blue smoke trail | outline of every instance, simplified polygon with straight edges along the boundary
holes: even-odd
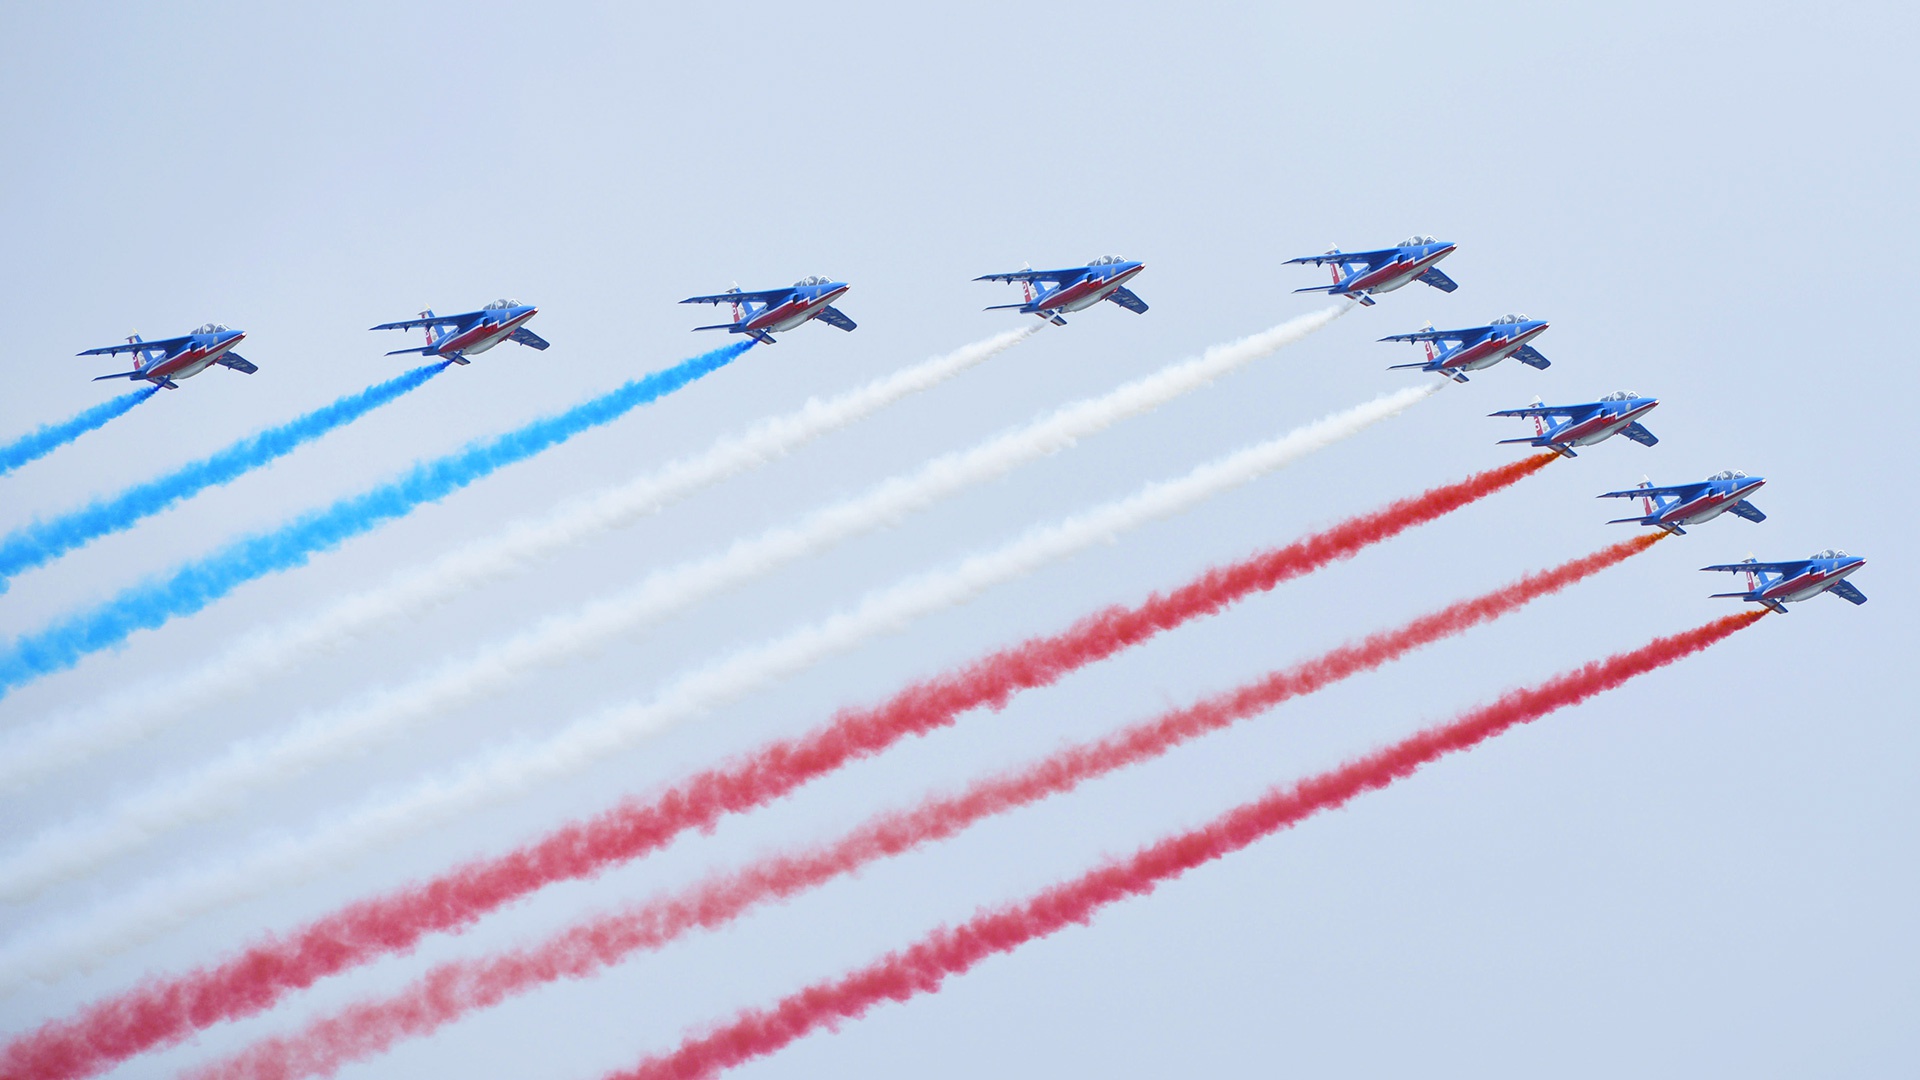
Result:
[[[299,446],[344,425],[422,385],[448,365],[444,362],[421,367],[343,398],[285,424],[254,434],[212,455],[162,476],[48,521],[35,521],[0,540],[0,592],[4,592],[10,579],[103,536],[129,528],[137,522],[211,486],[223,484],[286,455]]]
[[[101,426],[150,398],[161,387],[149,386],[100,403],[63,422],[45,425],[9,445],[0,448],[0,477]]]
[[[37,677],[73,666],[85,655],[120,644],[135,630],[156,628],[173,618],[197,612],[248,581],[305,564],[310,557],[472,483],[678,389],[740,356],[753,342],[732,344],[635,380],[558,415],[540,419],[507,434],[475,442],[450,455],[419,463],[399,478],[295,519],[271,532],[244,538],[163,577],[130,588],[93,610],[68,617],[35,634],[18,637],[0,656],[0,697]]]

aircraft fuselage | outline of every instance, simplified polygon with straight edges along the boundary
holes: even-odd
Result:
[[[1828,567],[1814,566],[1799,574],[1760,588],[1751,593],[1749,599],[1771,606],[1810,599],[1829,589],[1866,564],[1863,558],[1850,563]]]
[[[740,325],[741,332],[771,332],[791,330],[816,317],[820,311],[849,290],[850,286],[841,286],[831,291],[811,296],[797,293],[779,304],[770,304],[766,308],[743,319]]]
[[[1482,340],[1469,345],[1464,345],[1438,360],[1442,370],[1481,370],[1506,358],[1549,328],[1543,323],[1510,336],[1504,336],[1499,332],[1492,333]]]
[[[195,340],[177,352],[163,357],[142,369],[143,377],[157,382],[190,378],[213,364],[245,338],[244,332],[235,332],[232,336],[222,340],[214,337],[204,343]]]
[[[473,326],[450,335],[435,344],[435,352],[442,356],[481,354],[505,340],[517,329],[537,314],[538,308],[529,308],[496,321],[492,316],[484,317]]]
[[[1342,281],[1335,293],[1382,293],[1394,291],[1412,282],[1457,248],[1450,244],[1423,255],[1390,261],[1380,266],[1359,273]]]
[[[1051,293],[1035,299],[1028,309],[1035,313],[1060,312],[1073,312],[1085,309],[1106,299],[1129,280],[1144,270],[1144,265],[1137,265],[1105,277],[1093,275],[1060,287]]]
[[[1723,489],[1717,485],[1692,498],[1655,511],[1650,517],[1650,523],[1663,527],[1692,525],[1709,521],[1721,515],[1764,485],[1765,479],[1756,478],[1747,482],[1729,485]]]
[[[1546,436],[1549,443],[1576,446],[1592,445],[1616,434],[1656,406],[1657,402],[1650,401],[1619,412],[1601,411],[1592,416],[1575,421],[1569,421],[1563,428]]]

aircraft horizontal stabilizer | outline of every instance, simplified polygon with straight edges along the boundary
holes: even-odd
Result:
[[[996,310],[1023,309],[1027,308],[1028,304],[1023,302],[1010,304],[990,306],[982,309],[987,311]]]
[[[1389,365],[1387,370],[1408,369],[1417,369],[1439,371],[1443,369],[1428,362],[1419,362],[1395,365]]]
[[[727,323],[725,324],[716,324],[705,326],[692,328],[696,331],[713,330],[725,330],[734,331],[738,324],[734,323]]]
[[[111,374],[104,376],[96,377],[91,381],[102,381],[125,378],[128,379],[137,379],[145,377],[145,373],[138,370],[128,372]]]
[[[1536,435],[1535,437],[1523,437],[1500,440],[1497,441],[1496,445],[1516,444],[1526,444],[1539,445],[1543,444]]]
[[[408,348],[391,351],[385,354],[389,356],[411,354],[431,354],[434,350],[434,346],[426,346],[424,347]]]

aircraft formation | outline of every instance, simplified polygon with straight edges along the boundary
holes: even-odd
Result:
[[[1437,267],[1458,245],[1418,233],[1390,247],[1351,252],[1335,248],[1286,261],[1329,267],[1332,283],[1294,291],[1328,293],[1370,308],[1379,296],[1417,282],[1450,294],[1460,286]],[[1425,359],[1389,369],[1414,369],[1462,383],[1508,358],[1541,371],[1551,362],[1531,344],[1551,326],[1547,321],[1509,313],[1478,326],[1439,331],[1430,323],[1418,331],[1389,335],[1380,341],[1421,345]],[[1064,313],[1081,312],[1104,301],[1141,315],[1149,306],[1126,285],[1145,269],[1144,263],[1108,255],[1068,268],[990,273],[974,281],[1020,284],[1024,298],[1018,303],[989,306],[986,310],[1013,310],[1064,327]],[[730,305],[732,321],[695,327],[695,331],[722,330],[764,344],[813,320],[851,333],[858,325],[834,305],[851,286],[822,276],[807,276],[783,288],[695,295],[680,304]],[[1640,422],[1660,401],[1628,391],[1615,391],[1590,402],[1548,406],[1537,397],[1526,407],[1496,411],[1490,416],[1532,418],[1535,434],[1499,442],[1548,449],[1568,458],[1617,434],[1651,448],[1660,440]],[[462,365],[504,341],[543,351],[551,344],[526,327],[539,308],[511,299],[498,299],[475,311],[442,317],[427,309],[412,319],[376,324],[371,330],[424,330],[426,345],[390,351],[387,355],[419,354]],[[1757,524],[1767,518],[1747,498],[1767,480],[1728,469],[1699,481],[1655,486],[1648,478],[1635,488],[1602,493],[1599,497],[1642,499],[1643,514],[1608,522],[1641,524],[1676,535],[1728,512]],[[122,344],[84,350],[78,356],[133,354],[135,369],[96,378],[142,380],[167,389],[215,364],[250,375],[259,368],[231,350],[247,335],[220,323],[207,323],[179,337],[148,341],[134,333]],[[1747,590],[1713,596],[1747,600],[1784,614],[1788,604],[1829,592],[1857,605],[1867,597],[1845,579],[1866,564],[1864,558],[1831,548],[1804,559],[1764,562],[1752,558],[1702,569],[1746,574]]]

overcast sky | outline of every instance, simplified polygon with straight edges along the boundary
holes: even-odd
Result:
[[[964,660],[1399,496],[1514,458],[1494,441],[1531,430],[1486,412],[1628,389],[1659,397],[1653,449],[1614,439],[1456,515],[905,747],[593,883],[555,888],[465,934],[341,978],[114,1075],[164,1076],[457,956],[484,955],[603,910],[1146,716],[1628,535],[1596,492],[1738,468],[1765,475],[1762,525],[1725,517],[1528,610],[1138,767],[583,982],[549,986],[342,1074],[593,1078],[673,1045],[687,1028],[775,998],[1499,693],[1732,610],[1701,564],[1843,547],[1868,557],[1861,608],[1822,596],[1688,661],[1505,737],[948,983],[740,1070],[748,1076],[1890,1075],[1920,1053],[1914,594],[1913,485],[1916,19],[1909,5],[1219,5],[343,5],[17,6],[0,41],[0,217],[9,315],[0,439],[122,392],[81,349],[219,320],[246,330],[256,376],[214,369],[0,482],[0,529],[115,491],[405,368],[371,324],[513,296],[538,305],[546,353],[502,346],[319,443],[17,580],[0,601],[0,633],[19,634],[240,536],[717,344],[683,295],[833,275],[856,333],[810,324],[656,404],[0,702],[8,729],[155,679],[476,536],[643,472],[761,418],[1017,324],[1010,289],[971,277],[1116,253],[1145,262],[1142,317],[1106,304],[868,422],[207,709],[165,736],[0,801],[4,849],[227,745],[360,693],[1182,357],[1321,306],[1288,256],[1431,233],[1456,242],[1453,295],[1413,286],[1202,392],[457,711],[377,754],[309,774],[225,818],[0,914],[4,943],[23,941],[152,877],[232,859],[502,743],[653,692],[680,673],[843,608],[867,593],[1424,376],[1384,370],[1415,355],[1379,336],[1521,312],[1550,319],[1544,372],[1506,362],[1389,423],[1255,484],[923,620],[552,785],[363,858],[347,873],[219,912],[95,971],[0,999],[6,1033],[369,894],[515,842]]]

